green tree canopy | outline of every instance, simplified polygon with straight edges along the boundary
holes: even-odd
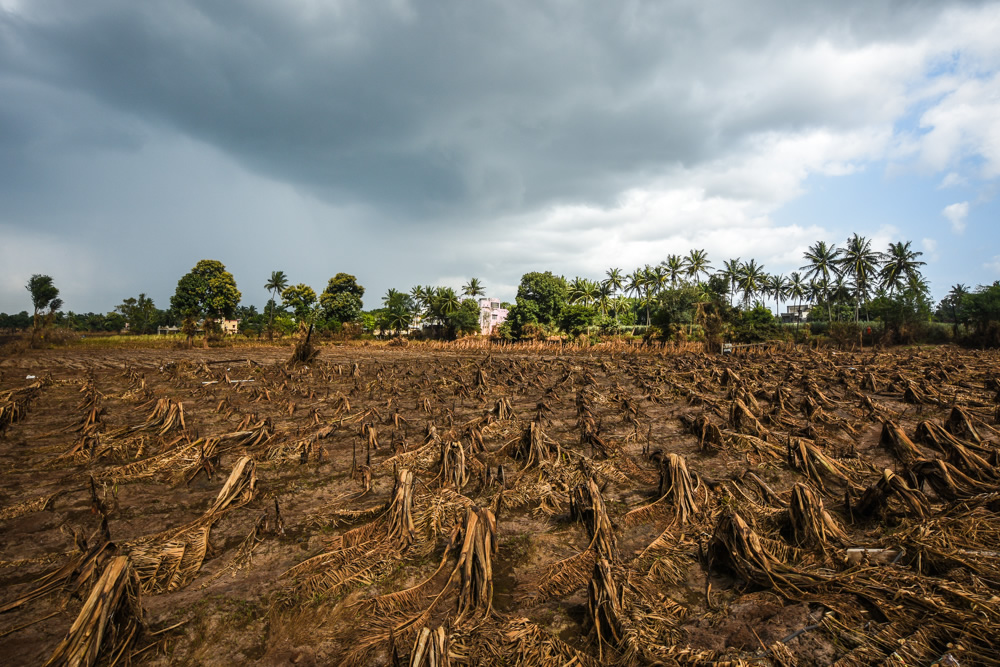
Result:
[[[208,319],[220,319],[232,317],[241,299],[241,295],[233,275],[227,271],[222,263],[216,260],[200,260],[193,269],[179,280],[175,293],[171,300],[171,309],[181,316],[188,318],[204,317]]]
[[[148,333],[157,318],[158,313],[153,300],[144,293],[140,293],[138,298],[132,297],[127,298],[119,305],[115,307],[115,311],[120,314],[128,325],[131,332],[139,334]]]
[[[518,290],[515,304],[508,316],[511,331],[515,337],[522,337],[524,324],[533,323],[548,325],[555,324],[563,308],[567,304],[569,292],[567,283],[563,277],[554,275],[548,272],[532,272],[523,275]]]
[[[345,273],[339,273],[330,279],[326,288],[319,299],[324,317],[329,321],[342,324],[348,322],[356,321],[360,317],[363,307],[362,298],[366,289],[357,283],[355,276]]]
[[[281,296],[283,301],[287,306],[291,307],[296,316],[300,321],[308,319],[317,300],[316,292],[307,285],[301,283],[286,288],[282,291]]]

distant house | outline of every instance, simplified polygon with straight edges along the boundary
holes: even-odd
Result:
[[[787,306],[786,313],[780,314],[781,323],[786,323],[806,322],[813,306],[806,304],[795,305]]]
[[[498,299],[490,298],[481,298],[479,301],[481,334],[488,335],[494,332],[496,328],[504,322],[508,315],[508,309],[502,308]]]
[[[238,333],[240,320],[236,319],[224,319],[218,322],[224,335],[234,335]],[[178,326],[159,326],[157,332],[160,335],[177,334],[182,332]],[[195,333],[198,334],[202,333],[204,329],[204,321],[198,321]]]

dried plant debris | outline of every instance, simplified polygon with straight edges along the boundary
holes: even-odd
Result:
[[[693,343],[674,347],[634,346],[624,340],[581,348],[545,342],[500,347],[473,340],[387,347],[322,345],[313,335],[309,357],[289,364],[290,347],[98,352],[67,348],[7,361],[0,371],[0,527],[4,549],[0,567],[0,653],[9,664],[60,664],[273,663],[370,665],[816,665],[923,664],[1000,665],[1000,478],[998,353],[949,347],[851,351],[783,345],[712,356]],[[43,378],[25,386],[23,367]],[[147,631],[139,596],[149,608]]]

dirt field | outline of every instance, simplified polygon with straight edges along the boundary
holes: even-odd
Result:
[[[7,665],[130,660],[135,664],[548,664],[1000,665],[1000,466],[997,409],[1000,354],[945,348],[854,353],[789,350],[748,357],[590,352],[536,352],[327,347],[311,367],[285,368],[290,349],[147,351],[51,350],[0,360],[0,654]]]

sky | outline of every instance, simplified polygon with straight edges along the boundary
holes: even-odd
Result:
[[[854,232],[871,239],[878,250],[900,240],[920,251],[936,300],[957,283],[975,286],[1000,279],[1000,2],[771,1],[436,0],[241,0],[0,0],[0,312],[32,309],[25,283],[36,272],[52,276],[67,310],[105,312],[142,291],[165,309],[180,277],[202,259],[220,259],[235,276],[245,304],[264,305],[266,280],[275,269],[320,291],[337,272],[351,273],[366,289],[365,308],[378,307],[385,290],[432,284],[458,288],[476,276],[491,296],[512,301],[521,275],[533,270],[599,279],[613,266],[626,271],[703,248],[716,269],[729,258],[756,259],[770,273],[797,271],[808,246],[820,240],[841,245]]]

